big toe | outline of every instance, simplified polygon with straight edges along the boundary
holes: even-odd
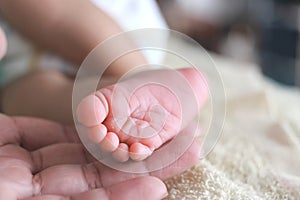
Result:
[[[90,95],[84,98],[80,103],[77,109],[77,117],[79,122],[88,127],[90,127],[98,125],[102,123],[106,117],[108,113],[108,109],[107,102],[104,96],[101,93],[96,96],[95,94]]]

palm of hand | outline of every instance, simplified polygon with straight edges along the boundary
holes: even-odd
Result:
[[[176,171],[171,167],[145,175],[128,174],[111,169],[94,160],[85,150],[81,144],[73,128],[63,126],[56,123],[38,119],[16,117],[12,118],[0,114],[0,199],[24,199],[29,200],[69,198],[78,199],[153,199],[162,198],[166,193],[166,189],[162,182],[154,176],[164,179],[168,178],[185,170],[192,166],[199,158],[195,155],[199,151],[199,147],[195,142],[191,147],[188,152],[175,163]]]

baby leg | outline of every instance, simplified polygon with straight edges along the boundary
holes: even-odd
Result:
[[[62,73],[54,71],[37,71],[37,72],[29,74],[15,81],[9,85],[3,90],[2,95],[2,109],[4,113],[11,115],[21,115],[38,117],[45,118],[68,124],[72,124],[73,122],[71,102],[72,102],[72,95],[73,81],[62,74]]]

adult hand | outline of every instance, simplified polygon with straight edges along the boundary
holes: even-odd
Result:
[[[35,118],[15,117],[12,118],[4,115],[0,115],[0,199],[10,200],[15,199],[38,200],[85,199],[89,200],[98,199],[160,199],[167,195],[167,191],[165,186],[161,180],[169,178],[184,171],[192,166],[198,161],[199,146],[195,141],[185,154],[173,164],[167,168],[147,174],[130,174],[114,170],[103,165],[92,158],[86,151],[80,141],[74,128],[61,125],[53,122]]]

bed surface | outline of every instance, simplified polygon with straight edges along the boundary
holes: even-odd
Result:
[[[197,166],[183,174],[166,181],[169,191],[168,199],[300,199],[300,103],[300,90],[282,86],[262,76],[258,67],[252,64],[239,62],[217,56],[212,55],[223,80],[227,98],[226,105],[226,119],[222,134],[217,144],[207,157],[199,162]],[[195,47],[185,43],[183,48],[194,56],[200,56]],[[180,66],[177,61],[167,55],[165,63],[171,66]],[[200,124],[205,122],[205,116],[209,114],[209,109],[205,108],[201,111]]]

